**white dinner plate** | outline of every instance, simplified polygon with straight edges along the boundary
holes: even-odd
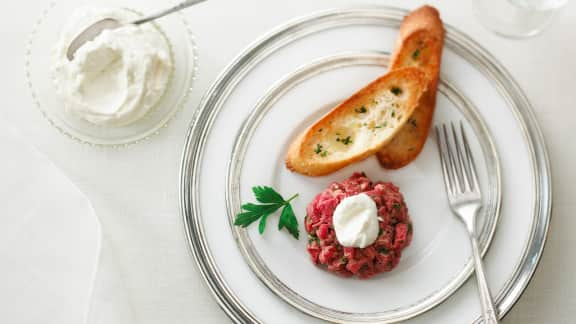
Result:
[[[431,135],[420,156],[407,167],[394,171],[381,169],[375,159],[371,158],[324,177],[312,178],[290,173],[283,165],[287,147],[294,136],[341,100],[386,71],[387,58],[395,43],[399,23],[405,11],[388,8],[373,8],[336,10],[314,14],[280,27],[254,44],[235,60],[206,94],[188,135],[181,170],[181,201],[191,247],[202,272],[220,304],[230,317],[237,322],[291,323],[324,320],[335,322],[394,322],[411,318],[416,322],[471,323],[479,316],[479,306],[474,284],[464,284],[471,273],[470,251],[464,228],[449,211],[442,181],[435,138]],[[434,124],[450,121],[465,121],[481,177],[484,205],[480,219],[482,247],[489,252],[485,259],[490,285],[497,296],[499,311],[503,316],[519,296],[534,271],[542,250],[549,217],[550,196],[548,163],[541,137],[527,101],[510,77],[483,49],[449,26]],[[245,230],[231,225],[241,203],[252,201],[251,186],[270,185],[286,196],[301,194],[293,203],[302,234],[306,205],[331,182],[344,180],[355,171],[364,171],[374,180],[391,181],[399,186],[405,197],[414,226],[414,237],[396,270],[365,280],[338,277],[313,265],[307,253],[305,234],[298,241],[270,226],[264,235],[259,235],[255,225]]]

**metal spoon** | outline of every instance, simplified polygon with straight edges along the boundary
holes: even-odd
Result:
[[[115,29],[128,24],[140,25],[149,22],[191,6],[205,1],[207,0],[187,0],[173,7],[128,23],[124,23],[112,18],[107,18],[96,22],[88,27],[74,38],[68,47],[66,55],[68,60],[72,60],[77,50],[85,44],[85,43],[94,39],[103,31],[109,29]]]

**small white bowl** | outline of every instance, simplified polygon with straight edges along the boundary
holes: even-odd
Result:
[[[82,143],[97,146],[121,147],[140,142],[160,132],[186,103],[197,71],[197,50],[190,26],[183,14],[177,13],[152,23],[167,38],[173,63],[173,70],[166,92],[156,105],[142,118],[126,126],[99,126],[64,111],[64,101],[57,94],[51,71],[52,62],[51,49],[56,45],[66,21],[77,8],[87,5],[97,7],[120,7],[138,14],[143,14],[132,9],[139,7],[139,0],[124,0],[111,3],[93,1],[87,4],[72,0],[59,0],[46,9],[35,24],[29,39],[26,54],[26,76],[29,89],[35,103],[47,120],[63,134]]]

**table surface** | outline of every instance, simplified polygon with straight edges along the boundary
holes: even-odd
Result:
[[[45,154],[74,181],[92,202],[102,226],[106,253],[101,261],[105,267],[112,267],[117,279],[98,278],[122,293],[113,296],[99,314],[92,316],[93,323],[104,323],[108,312],[119,312],[121,317],[136,323],[225,323],[229,321],[213,300],[202,280],[187,249],[178,204],[178,171],[181,151],[189,121],[203,94],[224,66],[248,44],[271,28],[289,19],[315,10],[363,4],[377,4],[414,8],[424,2],[415,0],[393,1],[314,0],[269,1],[263,0],[211,0],[185,12],[197,37],[199,52],[199,74],[187,106],[170,126],[148,142],[125,149],[111,150],[96,149],[76,143],[61,135],[48,124],[34,106],[27,89],[24,76],[24,53],[26,41],[32,25],[43,9],[50,4],[47,0],[23,0],[18,2],[4,1],[0,3],[1,23],[0,38],[4,44],[0,64],[3,106],[0,114]],[[576,110],[571,109],[576,102],[576,24],[576,3],[571,1],[555,22],[540,36],[520,41],[501,38],[485,30],[473,16],[471,0],[428,1],[440,9],[444,21],[457,27],[475,39],[495,55],[519,82],[532,102],[547,142],[550,155],[554,187],[553,216],[546,249],[534,278],[521,299],[502,323],[574,323],[573,311],[576,307],[576,260],[574,256],[576,218],[570,213],[576,208],[576,169],[572,164],[576,157],[576,142],[569,137],[576,126]],[[152,10],[163,4],[150,0],[142,2],[142,11]]]

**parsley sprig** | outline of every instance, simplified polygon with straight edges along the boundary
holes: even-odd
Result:
[[[298,240],[299,236],[298,221],[289,202],[298,197],[298,193],[286,200],[276,191],[273,188],[265,186],[257,186],[252,188],[256,200],[262,204],[246,203],[241,206],[243,211],[237,215],[234,224],[245,228],[254,222],[260,219],[258,228],[260,235],[264,232],[267,220],[269,216],[281,208],[283,208],[281,212],[278,224],[278,230],[286,228],[291,235]]]

